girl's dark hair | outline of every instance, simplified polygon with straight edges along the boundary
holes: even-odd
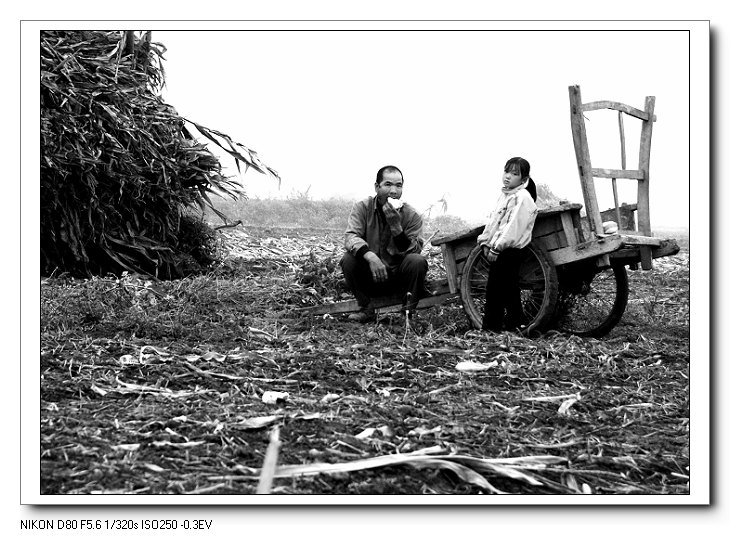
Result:
[[[505,172],[509,171],[511,168],[516,166],[520,171],[522,178],[529,177],[530,171],[530,166],[529,162],[525,159],[521,157],[513,157],[506,162],[504,169]]]
[[[529,193],[533,199],[533,201],[537,201],[537,192],[535,182],[531,179],[533,178],[529,178],[528,183],[526,187],[526,189]]]
[[[376,177],[376,183],[378,184],[383,180],[383,175],[387,172],[398,172],[403,180],[403,175],[399,168],[395,166],[391,165],[387,165],[378,170]]]
[[[521,157],[513,157],[506,162],[504,169],[505,173],[515,167],[519,168],[521,178],[529,177],[528,182],[526,188],[535,202],[537,199],[537,192],[535,182],[529,176],[530,172],[530,165],[528,161]]]

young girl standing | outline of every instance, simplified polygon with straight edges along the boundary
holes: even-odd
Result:
[[[506,162],[502,179],[502,192],[493,210],[489,215],[483,232],[477,239],[490,266],[487,285],[482,329],[492,331],[519,328],[525,321],[520,296],[518,273],[522,249],[530,243],[537,212],[535,183],[530,177],[530,163],[522,157],[513,157]]]

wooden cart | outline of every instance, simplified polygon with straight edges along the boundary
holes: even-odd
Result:
[[[653,259],[678,253],[679,248],[675,240],[652,237],[649,214],[649,166],[651,137],[654,121],[654,97],[647,97],[643,111],[618,102],[606,101],[582,103],[579,86],[571,86],[569,90],[572,133],[585,207],[585,217],[580,213],[584,205],[564,202],[557,206],[539,211],[533,231],[532,241],[524,250],[519,274],[523,307],[528,322],[523,330],[525,334],[553,328],[577,335],[599,337],[605,335],[620,321],[627,304],[629,289],[626,268],[651,270]],[[447,278],[428,285],[434,296],[420,300],[418,307],[425,308],[459,298],[470,321],[476,328],[481,327],[485,290],[489,272],[489,265],[476,241],[484,225],[432,239],[432,245],[441,247]],[[592,168],[583,113],[601,109],[617,110],[621,151],[621,169]],[[638,169],[627,170],[623,118],[624,114],[640,119],[642,123]],[[614,208],[600,212],[594,184],[597,178],[612,179]],[[632,179],[638,181],[637,202],[631,205],[618,204],[617,179]],[[358,309],[355,300],[309,308],[315,314],[350,312]],[[398,297],[374,299],[373,306],[382,313],[401,309]],[[604,221],[616,221],[619,231],[610,235],[604,232]]]

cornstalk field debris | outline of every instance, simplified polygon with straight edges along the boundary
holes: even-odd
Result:
[[[41,279],[41,485],[43,494],[256,494],[274,428],[279,430],[276,468],[267,487],[272,494],[684,494],[689,492],[689,252],[658,261],[652,272],[630,271],[631,299],[621,323],[605,338],[596,341],[550,332],[538,338],[473,331],[458,303],[419,311],[407,327],[401,316],[388,316],[376,324],[352,324],[334,317],[303,317],[298,308],[347,296],[337,263],[342,249],[339,232],[238,228],[218,231],[226,257],[206,275],[165,282],[134,274],[74,280],[64,275]],[[427,251],[433,276],[439,276],[438,253]],[[481,363],[480,372],[458,371],[459,362]],[[287,394],[268,404],[262,400],[266,391]]]

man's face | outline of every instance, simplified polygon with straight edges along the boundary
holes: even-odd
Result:
[[[400,199],[403,189],[403,180],[401,174],[397,171],[386,171],[383,175],[380,183],[375,183],[375,188],[378,200],[382,205],[386,202],[388,197],[396,199]]]

